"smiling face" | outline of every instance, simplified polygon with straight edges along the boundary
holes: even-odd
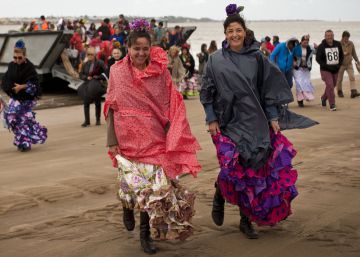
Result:
[[[301,41],[301,45],[304,49],[305,48],[309,46],[309,39],[310,38],[306,37]]]
[[[328,45],[332,46],[334,39],[334,33],[331,31],[327,31],[325,34],[325,41],[326,41]]]
[[[112,55],[115,60],[119,60],[121,56],[121,52],[120,49],[114,48],[112,52]]]
[[[140,69],[144,69],[149,58],[150,52],[150,43],[148,39],[144,37],[140,37],[136,39],[136,41],[131,46],[129,49],[129,54],[133,64],[136,68]]]
[[[237,22],[233,22],[229,24],[230,25],[226,28],[225,33],[226,39],[231,49],[235,51],[241,51],[239,50],[243,47],[246,33],[245,30],[241,24]]]

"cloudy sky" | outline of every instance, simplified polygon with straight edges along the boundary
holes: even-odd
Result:
[[[169,15],[199,18],[206,17],[216,19],[224,19],[224,9],[227,4],[232,3],[240,4],[245,6],[244,15],[246,19],[251,20],[276,19],[314,19],[336,21],[340,20],[345,21],[360,21],[360,0],[256,0],[229,1],[223,0],[100,0],[96,1],[92,0],[85,1],[69,0],[52,1],[48,0],[0,0],[0,17],[37,17],[41,15],[72,16],[86,15],[111,16],[122,13],[126,15],[153,17],[159,17]]]

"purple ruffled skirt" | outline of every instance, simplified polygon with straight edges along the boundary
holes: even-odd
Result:
[[[273,151],[265,165],[256,171],[250,168],[246,168],[242,165],[240,157],[235,144],[231,139],[219,133],[212,138],[217,150],[217,155],[221,169],[218,178],[218,185],[224,198],[231,204],[238,205],[244,214],[259,225],[268,225],[272,226],[288,217],[291,213],[291,202],[298,194],[295,184],[297,177],[297,172],[292,166],[291,162],[296,153],[292,145],[285,136],[280,133],[276,134],[270,131],[271,143]]]

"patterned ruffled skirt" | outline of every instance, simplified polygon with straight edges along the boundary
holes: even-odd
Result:
[[[177,239],[184,240],[193,233],[193,227],[190,221],[194,215],[194,203],[195,197],[194,193],[189,192],[176,181],[171,181],[167,178],[163,169],[159,166],[141,163],[129,160],[117,154],[119,187],[118,195],[124,207],[132,209],[137,208],[148,213],[150,218],[150,225],[153,238],[162,240],[173,239]]]
[[[12,99],[10,99],[8,107],[4,114],[5,121],[7,126],[14,134],[14,145],[19,148],[26,149],[30,149],[32,144],[42,144],[46,141],[47,137],[47,129],[39,124],[35,119],[35,113],[31,110],[36,104],[36,100],[27,100],[22,102]]]
[[[241,159],[234,143],[231,139],[223,135],[219,134],[212,137],[214,143],[217,151],[217,155],[221,169],[218,178],[218,185],[224,198],[231,204],[238,205],[244,214],[259,225],[273,225],[287,218],[291,213],[291,202],[298,194],[295,184],[297,177],[297,171],[293,169],[291,163],[296,153],[292,145],[282,133],[274,134],[271,130],[271,143],[273,151],[266,164],[257,171],[250,168],[245,168],[241,163]]]

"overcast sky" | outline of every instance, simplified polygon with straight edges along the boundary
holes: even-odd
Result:
[[[58,1],[46,0],[0,0],[0,17],[37,17],[41,15],[72,16],[88,15],[107,16],[117,15],[121,13],[134,16],[158,17],[170,15],[199,18],[206,17],[219,20],[224,19],[225,14],[224,10],[227,4],[232,3],[237,3],[245,6],[244,15],[246,19],[251,20],[278,19],[314,19],[336,21],[360,21],[360,0],[244,0],[240,1],[212,0],[96,0],[81,1],[79,0],[62,0]]]

